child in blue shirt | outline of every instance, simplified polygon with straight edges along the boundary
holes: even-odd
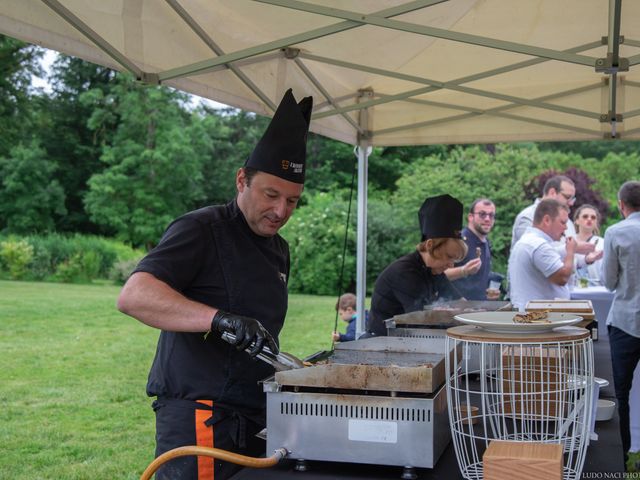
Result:
[[[357,312],[356,311],[356,296],[351,293],[346,293],[341,295],[336,305],[336,309],[341,319],[348,323],[346,330],[346,333],[342,334],[334,331],[332,334],[332,340],[335,342],[342,342],[355,340]]]

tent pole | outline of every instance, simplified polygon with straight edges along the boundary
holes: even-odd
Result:
[[[356,276],[356,284],[357,306],[358,317],[356,324],[356,340],[365,330],[365,314],[366,286],[366,273],[367,203],[368,163],[368,159],[371,149],[366,139],[360,137],[357,149],[358,160],[357,215],[357,242],[356,249],[357,253]]]

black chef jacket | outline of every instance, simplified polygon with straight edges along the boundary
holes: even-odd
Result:
[[[398,259],[385,268],[376,281],[372,297],[368,331],[375,335],[386,335],[387,331],[384,321],[400,314],[422,310],[427,306],[439,300],[447,301],[457,299],[461,297],[444,274],[434,275],[429,267],[425,265],[419,252],[415,251]]]
[[[258,319],[276,340],[282,327],[287,309],[287,281],[290,267],[288,244],[278,235],[263,238],[251,231],[235,200],[226,205],[207,207],[187,214],[174,221],[168,228],[160,242],[137,266],[136,272],[148,272],[192,300],[233,313]],[[148,396],[192,400],[209,399],[220,405],[228,405],[239,411],[254,412],[265,407],[265,396],[257,382],[273,374],[273,368],[265,363],[251,360],[246,352],[237,350],[214,334],[192,333],[161,331],[156,353],[148,378],[147,391]]]

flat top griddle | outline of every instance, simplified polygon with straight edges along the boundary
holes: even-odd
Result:
[[[275,373],[275,381],[282,386],[324,388],[331,389],[364,390],[417,393],[434,393],[445,381],[445,339],[423,339],[392,337],[375,337],[369,339],[347,342],[337,345],[334,353],[326,362],[304,368]]]
[[[431,308],[419,311],[411,312],[395,316],[384,321],[388,329],[393,328],[446,328],[463,324],[454,319],[454,316],[463,313],[482,311],[503,311],[512,309],[512,304],[507,301],[477,301],[458,300],[430,306]]]

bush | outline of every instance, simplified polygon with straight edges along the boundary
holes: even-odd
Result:
[[[309,198],[307,205],[298,209],[289,221],[282,233],[289,243],[292,261],[289,285],[290,292],[329,295],[334,295],[346,288],[355,276],[355,205],[352,206],[351,219],[347,247],[343,285],[338,286],[343,253],[345,225],[349,203],[329,193],[319,193]]]
[[[58,265],[54,278],[60,281],[70,283],[85,283],[89,282],[93,279],[97,278],[100,270],[101,260],[100,254],[94,251],[86,251],[88,252],[77,253],[67,260]]]
[[[47,235],[32,235],[19,240],[31,248],[32,253],[23,276],[30,279],[69,282],[89,282],[94,279],[101,278],[110,278],[111,272],[115,264],[141,258],[143,253],[115,240],[94,236],[76,234],[72,235],[51,234]]]
[[[139,258],[133,259],[119,261],[114,264],[109,274],[109,279],[113,281],[116,285],[123,285],[131,274],[137,265],[140,260]]]
[[[308,204],[297,210],[281,233],[289,243],[292,263],[289,285],[289,292],[325,295],[337,295],[346,291],[354,291],[356,280],[356,206],[355,199],[351,207],[342,281],[340,285],[339,279],[343,261],[344,238],[348,211],[348,201],[341,197],[349,197],[347,192],[321,193],[307,197]],[[417,223],[417,214],[411,217],[412,221],[406,221],[394,211],[385,199],[371,199],[368,204],[367,279],[367,290],[371,292],[376,279],[383,269],[394,260],[411,251],[420,239]]]
[[[0,259],[5,267],[8,271],[11,278],[16,280],[26,278],[28,271],[28,267],[33,258],[33,247],[27,242],[23,240],[8,240],[0,243]]]

